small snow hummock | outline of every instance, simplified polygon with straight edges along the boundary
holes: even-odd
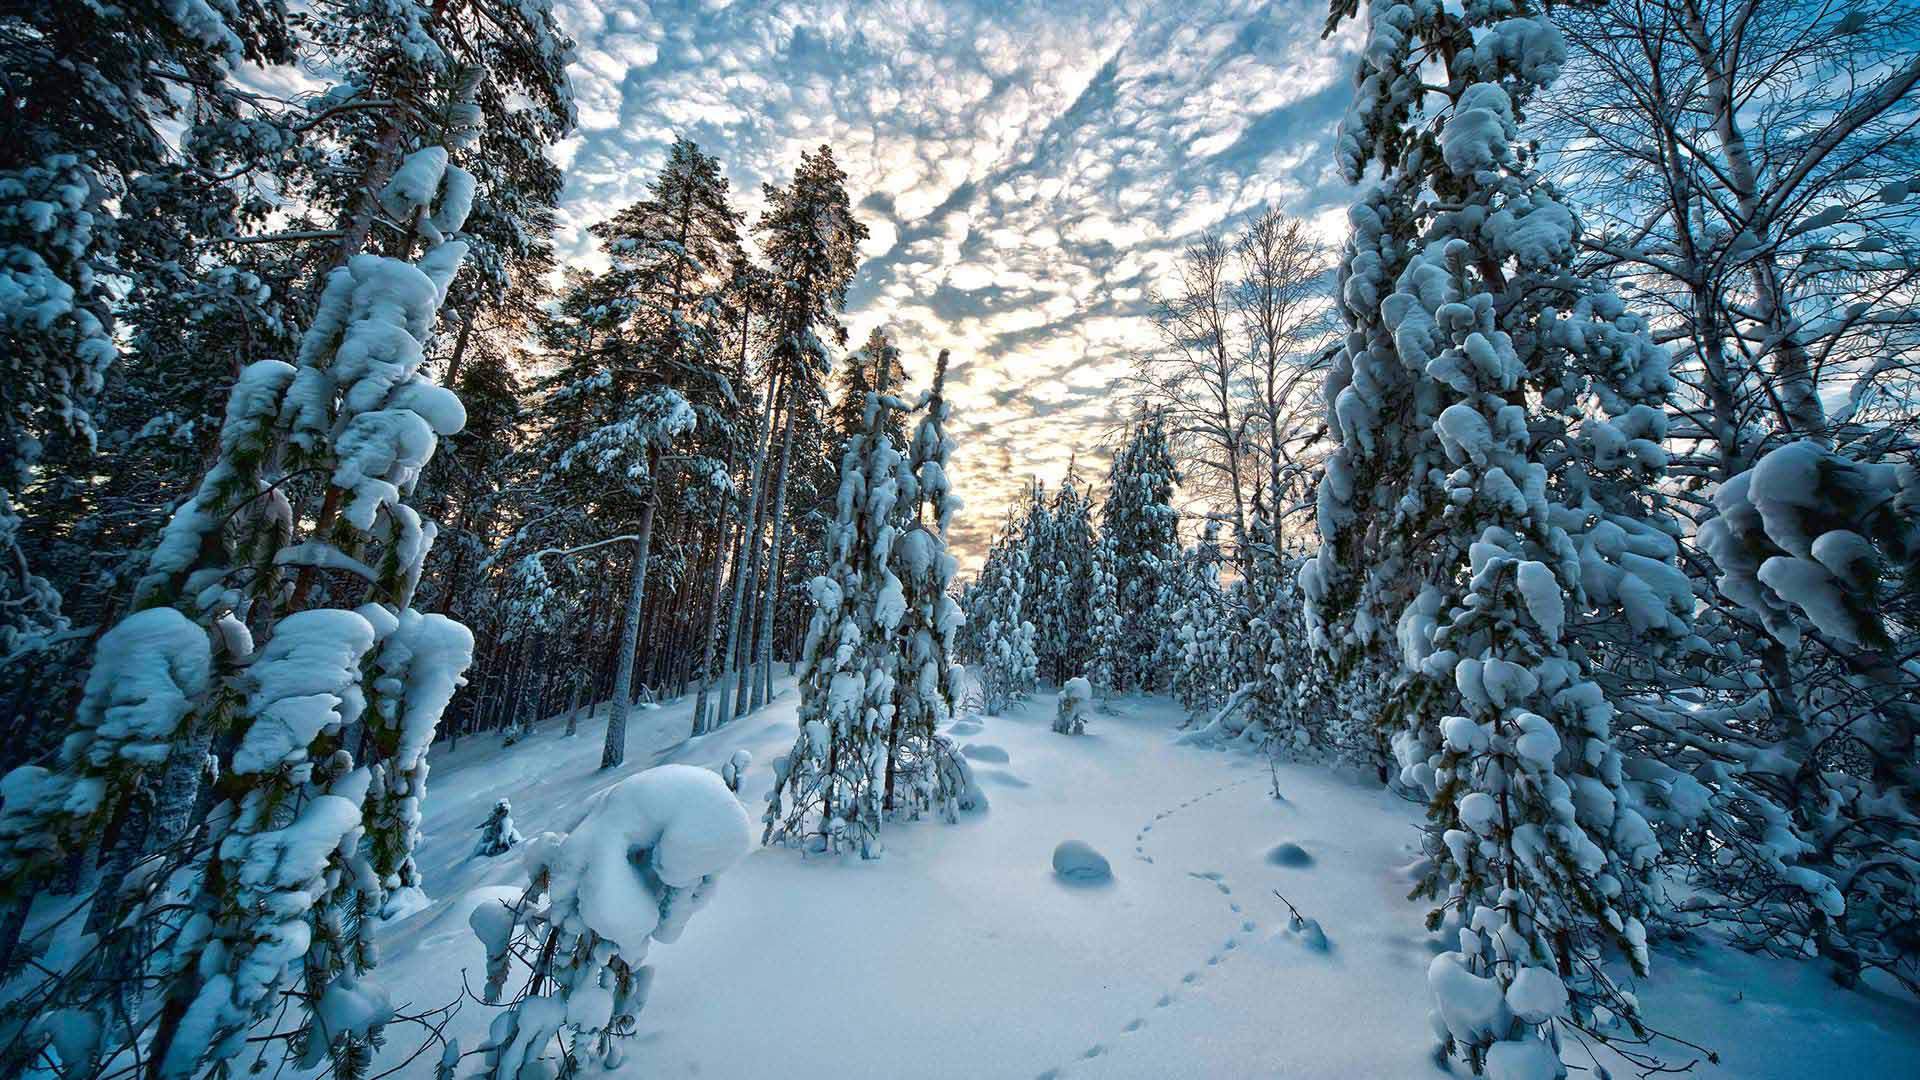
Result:
[[[1053,731],[1066,734],[1083,734],[1090,711],[1092,692],[1090,682],[1084,677],[1076,677],[1065,681],[1058,699],[1058,710],[1053,725]]]
[[[1273,865],[1291,868],[1299,868],[1312,865],[1313,857],[1298,844],[1293,842],[1282,842],[1271,849],[1267,855],[1267,861]]]
[[[1112,876],[1109,861],[1089,845],[1079,840],[1062,841],[1055,849],[1052,858],[1052,863],[1055,874],[1062,879],[1077,883],[1097,883],[1111,880]]]

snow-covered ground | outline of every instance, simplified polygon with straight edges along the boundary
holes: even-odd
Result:
[[[657,977],[623,1071],[636,1075],[847,1080],[870,1077],[1443,1077],[1432,1061],[1425,971],[1434,948],[1421,926],[1422,906],[1405,901],[1419,809],[1384,791],[1308,766],[1280,766],[1276,801],[1264,758],[1178,744],[1176,707],[1157,699],[1121,699],[1097,714],[1083,737],[1052,733],[1053,696],[1046,693],[1000,717],[964,717],[954,729],[993,805],[953,826],[930,822],[888,826],[885,856],[869,862],[758,848],[729,873],[678,943],[652,948]],[[478,826],[503,796],[523,834],[571,826],[586,796],[649,765],[673,760],[717,769],[740,748],[754,755],[741,795],[757,822],[771,778],[770,760],[790,747],[796,719],[790,682],[771,706],[710,736],[688,740],[690,700],[635,714],[626,770],[597,771],[603,719],[584,719],[572,740],[555,719],[510,749],[489,736],[435,749],[420,861],[434,903],[386,929],[379,980],[412,1009],[441,1005],[484,981],[484,952],[466,924],[474,903],[525,882],[518,856],[473,857]],[[1704,947],[1691,956],[1661,951],[1640,995],[1657,1026],[1719,1052],[1720,1066],[1700,1062],[1690,1075],[1739,1079],[1920,1075],[1920,1005],[1879,991],[1841,992],[1813,968]],[[1069,883],[1052,872],[1053,849],[1069,838],[1087,842],[1112,863],[1111,882]],[[494,1011],[469,1001],[448,1030],[475,1049]],[[1292,929],[1277,891],[1324,930],[1325,945]],[[418,1043],[412,1031],[395,1027],[388,1066]],[[1568,1065],[1591,1068],[1584,1050],[1569,1047]],[[402,1072],[430,1075],[433,1052]],[[1670,1045],[1663,1056],[1678,1065],[1694,1056]]]

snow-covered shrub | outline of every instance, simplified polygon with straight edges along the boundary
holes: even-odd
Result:
[[[512,820],[510,800],[501,797],[494,805],[486,821],[476,827],[483,833],[475,845],[474,855],[491,857],[505,853],[524,840]]]
[[[644,1007],[653,971],[644,964],[651,942],[676,942],[693,914],[711,898],[718,877],[751,847],[751,821],[717,774],[695,767],[669,763],[628,778],[595,795],[569,833],[544,833],[525,844],[530,883],[517,903],[482,904],[469,922],[489,953],[485,1000],[508,1005],[493,1021],[484,1049],[487,1077],[505,1080],[573,1074],[582,1069],[619,1067],[623,1054],[618,1040],[633,1033],[634,1019]],[[518,963],[526,967],[526,982],[509,996],[507,985]]]
[[[1085,677],[1075,677],[1066,681],[1059,694],[1053,728],[1055,732],[1075,735],[1084,733],[1091,712],[1092,690],[1090,683]]]

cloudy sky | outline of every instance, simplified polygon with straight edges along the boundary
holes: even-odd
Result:
[[[955,540],[968,571],[1031,475],[1056,484],[1077,451],[1083,477],[1105,477],[1107,439],[1127,408],[1116,378],[1154,336],[1143,316],[1147,294],[1185,243],[1203,229],[1230,229],[1266,202],[1311,219],[1337,238],[1347,198],[1326,153],[1348,93],[1352,33],[1322,42],[1325,0],[1260,3],[899,3],[558,0],[561,19],[580,46],[574,77],[581,131],[559,150],[569,174],[562,250],[583,265],[596,261],[586,227],[638,196],[676,134],[687,134],[721,159],[746,211],[757,216],[762,182],[785,182],[802,149],[829,142],[848,177],[857,214],[872,232],[846,316],[855,343],[877,324],[894,329],[911,374],[923,380],[939,347],[951,348],[958,490],[967,503]]]

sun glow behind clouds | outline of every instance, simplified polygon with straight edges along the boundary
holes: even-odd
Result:
[[[599,262],[585,228],[638,196],[675,135],[683,132],[720,157],[748,215],[757,215],[761,182],[783,182],[802,149],[828,141],[847,172],[857,212],[872,232],[846,318],[855,342],[877,323],[899,333],[910,375],[923,381],[938,348],[953,349],[957,488],[968,505],[957,520],[955,542],[968,572],[1032,474],[1056,484],[1076,451],[1082,479],[1104,478],[1107,438],[1126,413],[1116,382],[1133,354],[1154,344],[1143,315],[1148,289],[1198,230],[1231,227],[1266,201],[1338,230],[1347,195],[1328,162],[1332,130],[1345,103],[1350,37],[1322,43],[1323,0],[1262,4],[706,3],[558,0],[559,16],[579,45],[580,133],[560,150],[569,168],[561,251],[580,265]]]

